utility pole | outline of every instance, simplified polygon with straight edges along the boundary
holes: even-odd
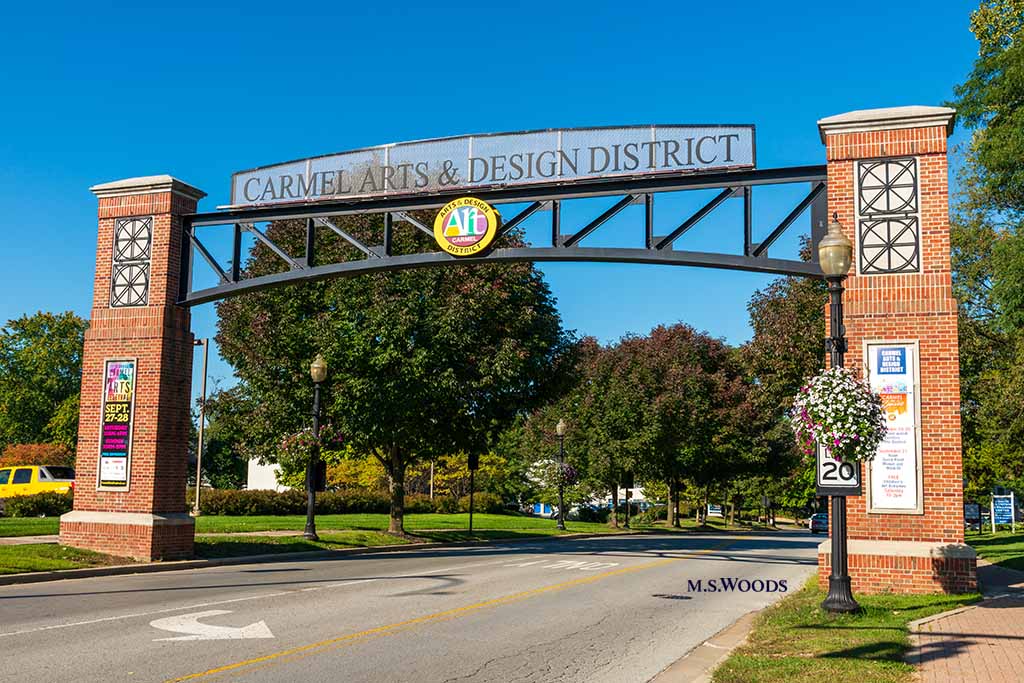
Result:
[[[202,469],[202,457],[204,445],[205,407],[207,384],[208,338],[194,339],[193,346],[203,346],[203,352],[200,407],[198,429],[197,454],[196,477],[196,485],[193,515],[199,517],[201,513],[200,500]]]

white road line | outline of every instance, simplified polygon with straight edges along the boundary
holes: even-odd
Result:
[[[0,638],[54,630],[84,626],[126,619],[136,618],[187,610],[283,596],[295,593],[341,587],[377,581],[382,580],[377,578],[355,580],[288,591],[282,591],[222,600],[199,603],[143,612],[131,613],[63,624],[56,624],[8,632],[0,632]],[[393,576],[382,578],[389,579],[414,578],[428,574],[444,573],[467,568],[501,563],[506,560],[496,561],[463,565],[409,574]]]

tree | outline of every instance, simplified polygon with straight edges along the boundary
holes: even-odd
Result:
[[[388,474],[391,497],[390,532],[403,533],[404,499],[407,469],[413,463],[463,451],[484,453],[513,418],[540,402],[554,388],[569,343],[542,275],[529,263],[502,265],[461,265],[374,274],[285,287],[220,302],[218,344],[253,400],[253,409],[245,427],[247,448],[256,456],[271,461],[282,436],[307,424],[311,398],[308,364],[316,353],[322,353],[330,367],[325,392],[326,419],[336,425],[356,453],[369,453],[378,459]],[[272,223],[268,232],[277,243],[293,253],[301,253],[306,227],[301,220]],[[254,248],[244,268],[248,276],[277,272],[286,266],[261,244]],[[415,253],[435,248],[428,237],[412,229],[395,231],[394,254]],[[372,245],[382,243],[382,219],[362,216],[345,223],[345,228]],[[338,261],[364,257],[326,230],[317,248]],[[420,221],[429,222],[433,216],[418,215]],[[505,238],[508,244],[520,239],[514,235]]]
[[[206,398],[205,417],[207,424],[204,430],[204,442],[202,464],[202,478],[214,488],[221,489],[230,489],[239,488],[246,482],[247,468],[247,461],[243,451],[243,443],[245,436],[245,425],[252,404],[245,396],[242,388],[237,386],[227,390],[215,391]]]
[[[814,500],[813,464],[797,447],[786,415],[799,388],[805,380],[823,368],[825,352],[824,339],[825,322],[824,313],[827,296],[826,283],[820,279],[790,277],[775,279],[765,288],[754,293],[747,305],[753,336],[742,348],[740,356],[753,385],[750,395],[753,409],[749,426],[756,445],[752,453],[757,458],[755,488],[748,487],[748,491],[759,499],[761,495],[768,495],[790,507],[805,508]],[[805,242],[800,253],[804,259],[810,258],[810,244]]]
[[[965,476],[968,496],[976,500],[987,495],[993,485],[1020,481],[1024,451],[1019,437],[1024,433],[1024,403],[1019,396],[1024,380],[1024,265],[1024,171],[1019,162],[1024,149],[1024,0],[985,0],[971,17],[971,29],[979,41],[979,55],[966,81],[955,89],[961,123],[971,131],[971,138],[962,155],[951,225],[954,294],[959,302],[961,401]]]
[[[0,457],[0,467],[23,466],[35,465],[40,466],[74,466],[74,454],[61,444],[45,443],[29,443],[27,444],[16,444],[7,446]]]
[[[972,130],[971,155],[978,161],[975,169],[979,178],[986,188],[993,210],[1012,214],[1019,218],[1024,204],[1024,168],[1019,161],[1024,155],[1024,26],[1024,0],[984,0],[971,17],[971,29],[979,42],[979,55],[966,81],[955,89],[956,103],[963,125]]]
[[[77,396],[80,390],[82,349],[87,322],[70,312],[57,314],[41,312],[9,321],[0,331],[0,449],[14,443],[30,443],[58,441],[73,449],[77,427]]]
[[[631,358],[638,400],[643,402],[644,451],[637,461],[637,470],[642,479],[658,478],[667,483],[669,490],[669,524],[679,526],[678,511],[684,478],[703,491],[705,499],[712,485],[736,475],[745,450],[742,421],[747,388],[731,349],[722,341],[683,324],[656,327],[647,337],[626,338],[622,343],[624,351]]]

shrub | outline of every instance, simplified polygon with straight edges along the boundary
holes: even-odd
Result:
[[[662,521],[667,520],[667,506],[654,506],[631,518],[637,523],[642,524],[652,524],[658,521]]]
[[[59,516],[72,510],[73,504],[73,493],[65,493],[45,492],[43,493],[7,498],[4,502],[4,514],[9,517],[50,517]]]
[[[39,466],[73,466],[75,458],[73,453],[63,445],[50,443],[8,444],[0,458],[0,467],[19,466],[28,466],[32,465]]]
[[[221,490],[204,488],[201,497],[201,513],[209,515],[223,515],[236,516],[304,514],[306,510],[306,493],[297,489],[280,492],[269,490]],[[344,491],[330,491],[316,494],[316,514],[380,513],[387,514],[390,510],[390,495],[384,492],[351,489]],[[468,512],[469,496],[459,499],[448,496],[436,496],[433,501],[425,494],[408,494],[405,499],[405,512],[411,514]],[[502,513],[507,512],[501,497],[490,493],[477,493],[474,499],[474,510],[478,512]],[[194,489],[189,488],[186,498],[190,506],[194,500]]]
[[[506,512],[504,503],[501,497],[493,493],[481,492],[474,494],[474,512],[488,513],[493,514],[501,514]],[[458,512],[469,512],[469,496],[464,496],[458,500]]]
[[[597,507],[581,506],[576,512],[575,516],[578,521],[585,522],[607,523],[610,517],[610,509],[606,507]],[[620,506],[619,512],[624,514],[624,506]]]
[[[459,498],[452,496],[435,496],[433,502],[432,511],[437,513],[450,514],[455,513],[459,511]]]

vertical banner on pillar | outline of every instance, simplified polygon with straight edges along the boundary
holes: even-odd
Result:
[[[869,486],[868,511],[913,514],[923,513],[921,468],[918,342],[869,342],[865,343],[866,363],[870,387],[881,396],[887,422],[888,431],[869,467]]]
[[[104,382],[98,472],[98,490],[125,490],[129,489],[132,439],[133,412],[136,386],[137,370],[136,359],[119,359],[105,361]]]

